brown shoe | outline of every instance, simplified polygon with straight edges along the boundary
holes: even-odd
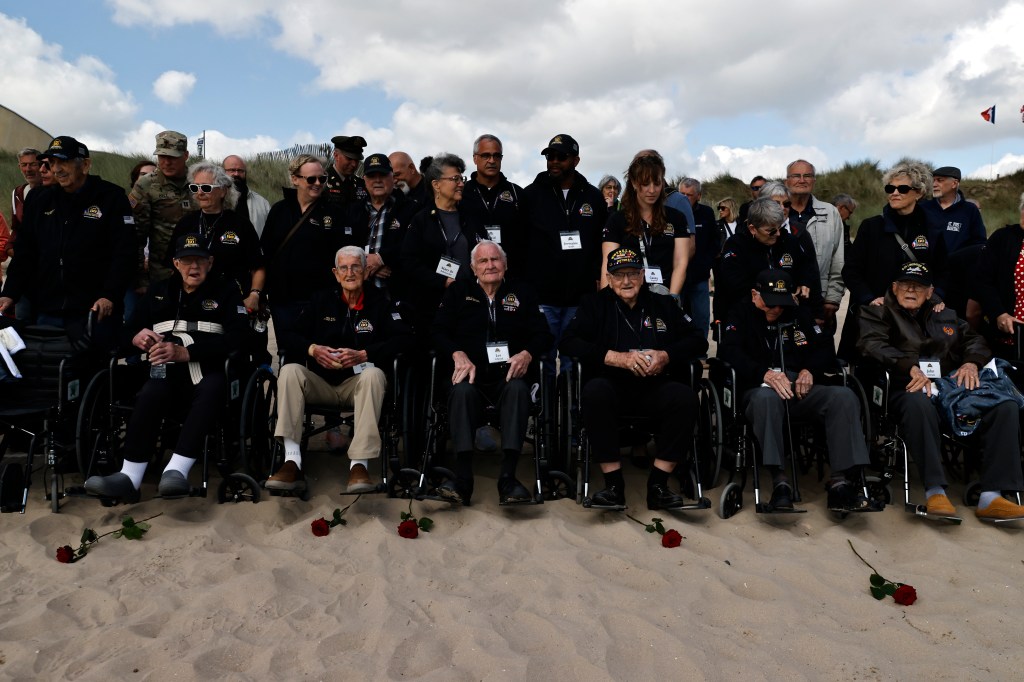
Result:
[[[926,507],[928,515],[945,516],[956,516],[956,509],[945,494],[935,494],[927,498]]]
[[[985,520],[1003,520],[1024,519],[1024,506],[1018,505],[1002,497],[997,497],[984,509],[979,508],[975,511],[977,518]]]
[[[294,461],[286,461],[280,469],[266,481],[265,488],[275,490],[293,491],[300,490],[304,490],[306,485],[304,475]]]
[[[377,487],[372,482],[365,466],[361,464],[355,464],[350,470],[348,485],[346,491],[348,493],[363,493],[372,491]]]

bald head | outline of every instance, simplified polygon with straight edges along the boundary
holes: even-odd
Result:
[[[247,170],[246,165],[243,159],[236,155],[230,155],[224,158],[222,165],[227,175],[235,181],[245,181],[247,176]]]
[[[389,160],[392,166],[396,183],[400,183],[412,188],[418,186],[422,179],[422,176],[410,155],[402,151],[395,151],[388,156]]]

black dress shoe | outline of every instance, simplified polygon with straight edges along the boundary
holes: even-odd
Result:
[[[590,500],[592,507],[626,507],[624,492],[614,485],[593,495]]]
[[[647,501],[648,509],[653,511],[663,509],[677,509],[685,505],[685,499],[680,495],[672,491],[667,485],[657,484],[649,484],[647,492]]]
[[[510,476],[499,478],[498,484],[499,498],[499,503],[503,505],[527,503],[533,502],[533,497],[529,490],[520,482],[515,478]]]
[[[792,486],[786,480],[775,484],[769,503],[769,509],[793,509],[794,505],[792,500],[793,492]]]

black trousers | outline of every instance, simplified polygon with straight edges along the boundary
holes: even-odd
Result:
[[[473,451],[474,434],[484,421],[484,412],[487,405],[496,406],[499,416],[499,426],[502,436],[502,449],[521,451],[526,432],[530,405],[530,387],[525,379],[520,378],[505,382],[503,378],[499,381],[483,382],[478,374],[475,384],[464,381],[451,387],[448,402],[449,423],[456,453]]]
[[[222,415],[226,386],[226,379],[223,373],[207,374],[198,384],[193,386],[186,365],[169,368],[167,377],[162,379],[149,379],[138,393],[135,406],[127,430],[125,444],[125,459],[134,462],[148,462],[156,444],[162,419],[166,416],[184,420],[174,451],[184,457],[197,458],[202,454],[205,436],[215,428]]]
[[[582,391],[581,408],[594,458],[601,463],[619,462],[618,431],[622,418],[640,418],[653,425],[656,445],[656,458],[670,462],[681,462],[692,444],[693,429],[697,410],[697,396],[687,384],[668,379],[644,378],[616,381],[603,377],[588,380]]]

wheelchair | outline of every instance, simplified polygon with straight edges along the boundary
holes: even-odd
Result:
[[[111,357],[107,368],[95,375],[87,386],[78,414],[75,439],[79,468],[85,480],[94,475],[104,476],[120,471],[124,456],[123,450],[128,426],[134,409],[135,396],[149,378],[150,365],[138,356],[126,358]],[[224,371],[227,378],[222,417],[218,429],[206,435],[203,449],[200,485],[190,489],[189,497],[207,497],[210,483],[210,464],[211,458],[221,477],[217,492],[218,502],[260,502],[260,488],[253,477],[236,469],[242,414],[241,387],[251,369],[250,359],[233,355],[224,362]],[[155,454],[161,454],[173,446],[180,424],[171,419],[163,419]],[[83,487],[68,489],[68,495],[87,496]],[[118,500],[100,497],[103,506],[113,506]]]
[[[716,456],[729,470],[729,478],[720,495],[718,513],[721,518],[729,519],[744,507],[743,492],[746,486],[747,472],[751,473],[755,512],[760,514],[791,513],[806,513],[806,508],[776,508],[761,499],[759,460],[760,448],[741,407],[742,397],[734,368],[720,358],[709,358],[708,403],[711,422],[715,425],[712,431]],[[824,427],[818,424],[791,419],[788,401],[784,401],[783,447],[789,461],[793,502],[802,502],[798,478],[816,465],[819,482],[824,476],[824,463],[828,458]],[[864,391],[856,380],[841,363],[836,368],[831,385],[842,385],[853,391],[861,408],[861,427],[867,435],[866,442],[871,443],[871,428]],[[889,500],[884,495],[886,483],[877,477],[865,476],[862,470],[859,484],[863,495],[870,502],[870,507],[859,511],[881,511]],[[845,518],[852,510],[832,509],[839,518]]]
[[[716,399],[708,382],[703,377],[703,363],[699,360],[692,360],[681,380],[695,392],[698,403],[693,435],[690,448],[685,457],[689,464],[688,468],[677,466],[674,473],[680,479],[682,496],[692,501],[671,511],[705,510],[712,508],[712,502],[704,494],[704,487],[714,487],[717,483],[721,462],[721,449],[715,449],[714,444],[720,440],[721,420],[710,402]],[[590,483],[592,452],[588,433],[581,420],[577,423],[570,424],[576,443],[574,447],[577,472],[575,498],[577,503],[586,508],[591,508]],[[626,424],[621,425],[619,443],[627,442],[638,432],[647,443],[652,437],[649,421],[642,415],[624,415]],[[572,375],[569,382],[573,404],[579,404],[585,382],[585,368],[574,358]]]
[[[102,365],[101,355],[90,347],[88,330],[84,339],[72,340],[64,329],[44,326],[27,326],[18,329],[26,347],[11,358],[23,376],[19,379],[8,377],[0,384],[0,511],[25,513],[37,453],[41,449],[45,457],[43,480],[53,513],[59,512],[63,491],[63,475],[75,471],[75,420],[82,398],[82,388]],[[25,450],[24,461],[15,461],[21,456],[9,455],[9,450]],[[1,359],[0,366],[7,367]]]
[[[455,480],[455,472],[440,465],[450,434],[447,403],[450,386],[439,378],[439,366],[445,363],[432,352],[430,358],[430,378],[426,403],[427,419],[423,452],[418,468],[407,468],[400,471],[396,489],[400,496],[424,500],[450,501],[438,494],[437,487],[446,480]],[[550,501],[570,497],[573,481],[567,473],[554,468],[551,449],[556,446],[555,427],[549,423],[550,416],[548,391],[545,387],[543,361],[539,361],[537,373],[529,372],[526,379],[531,385],[531,406],[525,442],[533,447],[533,472],[532,501],[515,504],[543,504],[545,500]],[[497,423],[499,415],[496,407],[489,405],[485,407],[484,419],[486,424],[491,427]]]
[[[239,449],[246,473],[264,489],[267,479],[284,464],[284,446],[274,436],[278,418],[278,379],[271,368],[265,365],[260,367],[251,375],[245,388],[241,411]],[[381,448],[379,457],[381,481],[371,493],[387,492],[390,497],[400,496],[396,487],[397,473],[401,468],[399,453],[399,442],[403,434],[399,419],[411,380],[404,360],[399,356],[391,364],[380,422]],[[304,407],[304,424],[300,447],[305,454],[311,438],[342,425],[353,426],[352,414],[331,405],[319,405],[307,403]],[[307,485],[298,491],[267,490],[271,495],[296,496],[307,502],[312,494]]]

